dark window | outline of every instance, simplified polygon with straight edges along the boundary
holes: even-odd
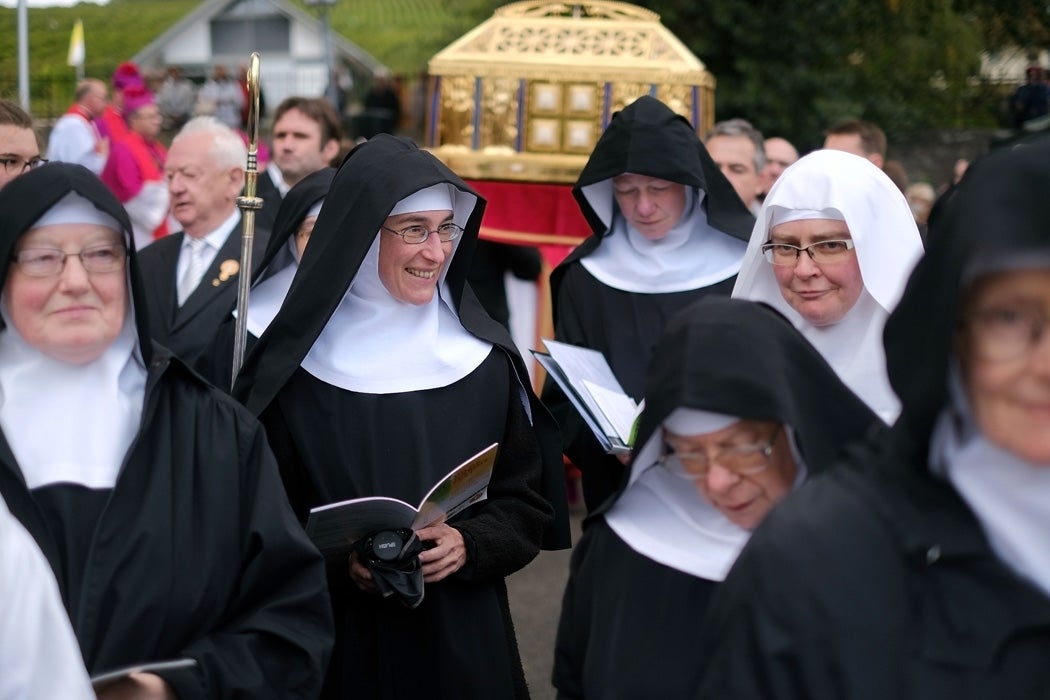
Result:
[[[278,16],[269,17],[226,19],[213,19],[210,26],[212,51],[213,55],[247,55],[254,51],[270,53],[290,53],[290,24],[287,17]]]

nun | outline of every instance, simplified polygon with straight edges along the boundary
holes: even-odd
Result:
[[[0,497],[0,621],[0,664],[4,671],[0,676],[0,698],[7,700],[42,698],[61,698],[65,700],[96,700],[50,566],[33,539],[8,510]]]
[[[551,288],[556,340],[603,352],[620,385],[636,402],[642,398],[646,371],[653,347],[672,314],[706,295],[730,295],[755,220],[708,154],[689,122],[655,98],[644,96],[614,115],[579,177],[572,192],[593,233],[551,273]],[[549,381],[542,394],[562,427],[565,454],[581,470],[584,501],[591,511],[618,489],[625,474],[624,462],[605,453],[580,416],[553,382]]]
[[[1050,684],[1050,377],[1050,247],[1046,195],[1050,190],[1050,139],[1044,136],[1002,148],[974,162],[959,185],[933,210],[929,250],[911,275],[903,296],[886,324],[885,347],[890,381],[902,403],[902,414],[890,431],[858,447],[842,468],[814,478],[760,526],[713,601],[702,655],[711,658],[701,697],[708,698],[1028,698],[1045,697]]]
[[[625,487],[586,520],[583,537],[574,548],[557,637],[553,681],[560,698],[686,698],[698,690],[704,659],[695,654],[708,601],[757,525],[806,477],[829,468],[848,442],[861,438],[879,420],[835,375],[825,361],[783,317],[765,305],[725,298],[709,298],[696,303],[674,316],[655,348],[646,386],[646,407],[641,417],[638,445]]]
[[[334,168],[324,168],[308,175],[293,186],[282,200],[275,216],[274,228],[268,239],[266,248],[252,280],[248,301],[246,350],[250,349],[272,320],[285,299],[336,171]],[[219,327],[210,347],[196,361],[196,369],[219,388],[229,389],[231,384],[237,309]]]
[[[840,378],[887,423],[893,423],[901,406],[888,383],[882,346],[882,334],[886,319],[902,295],[907,277],[923,252],[921,238],[907,201],[889,177],[865,158],[839,151],[823,150],[812,152],[785,170],[771,190],[760,210],[732,296],[768,303],[786,316],[826,358]]]
[[[87,668],[92,675],[129,665],[175,659],[192,659],[192,667],[136,675],[104,692],[124,697],[233,698],[311,698],[317,695],[331,644],[331,615],[324,589],[323,562],[293,516],[260,424],[241,407],[212,388],[163,348],[149,341],[130,220],[114,196],[93,173],[78,165],[54,164],[27,173],[0,191],[0,245],[8,262],[0,274],[0,492],[14,515],[37,541],[55,575]]]
[[[507,698],[528,696],[508,605],[505,577],[529,563],[541,548],[568,547],[567,509],[556,425],[532,392],[525,367],[506,330],[485,313],[465,281],[485,202],[442,163],[407,140],[382,134],[354,148],[337,173],[285,300],[245,360],[233,394],[264,421],[294,507],[302,519],[314,507],[359,497],[384,496],[415,504],[452,468],[496,441],[500,444],[486,499],[444,522],[415,532],[426,548],[419,556],[425,595],[406,606],[398,596],[380,597],[371,570],[358,554],[328,556],[329,584],[337,622],[336,648],[326,683],[325,697],[398,698],[410,697]]]

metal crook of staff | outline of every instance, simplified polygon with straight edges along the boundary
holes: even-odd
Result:
[[[247,125],[248,147],[244,195],[237,198],[237,205],[241,210],[243,219],[235,330],[231,383],[231,390],[243,363],[247,340],[247,313],[252,277],[252,258],[256,212],[263,207],[263,200],[256,195],[258,172],[258,149],[260,90],[259,76],[260,62],[259,53],[252,52],[247,75],[248,103],[248,121]]]

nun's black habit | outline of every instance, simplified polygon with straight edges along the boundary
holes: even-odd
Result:
[[[755,220],[707,153],[689,122],[653,97],[644,96],[615,115],[599,141],[572,191],[593,233],[552,272],[551,283],[555,337],[559,341],[602,351],[624,390],[636,400],[641,400],[650,355],[669,318],[677,311],[706,295],[730,295],[739,263],[726,273],[660,292],[662,279],[643,281],[644,291],[632,291],[599,280],[587,267],[587,258],[594,256],[612,235],[624,236],[611,219],[623,219],[612,198],[611,184],[606,192],[587,195],[593,187],[623,173],[643,175],[682,184],[693,190],[691,201],[706,214],[707,241],[687,253],[704,258],[703,246],[726,247],[724,239],[730,237],[739,242],[741,260]],[[606,455],[581,418],[554,383],[549,381],[542,395],[561,426],[565,453],[583,473],[584,498],[591,510],[617,490],[626,469],[616,458]]]
[[[250,353],[234,388],[235,395],[263,420],[296,511],[304,519],[310,507],[351,498],[384,495],[415,503],[450,469],[492,442],[501,442],[487,500],[456,516],[449,524],[462,534],[469,554],[465,566],[447,579],[426,586],[424,602],[412,611],[396,600],[361,592],[349,578],[346,555],[329,559],[329,580],[337,622],[337,647],[326,687],[327,697],[413,697],[508,698],[527,694],[509,613],[504,577],[528,564],[542,546],[558,548],[569,546],[563,476],[555,423],[529,388],[527,372],[505,329],[487,316],[464,281],[485,204],[451,170],[407,140],[381,134],[354,149],[335,178],[283,307]],[[391,210],[405,197],[441,182],[455,187],[457,201],[477,199],[463,223],[465,230],[449,263],[441,294],[448,294],[463,330],[491,346],[480,366],[453,383],[426,389],[373,393],[341,388],[317,378],[301,366],[344,299],[378,234]],[[407,359],[394,354],[382,360],[398,366]],[[406,354],[433,352],[433,348],[419,346]]]
[[[1050,207],[1050,140],[1045,137],[998,151],[974,162],[958,187],[934,209],[927,252],[911,276],[902,299],[886,323],[885,341],[889,378],[904,407],[898,421],[884,438],[871,441],[843,467],[813,480],[766,520],[756,533],[712,603],[708,638],[701,653],[712,659],[701,698],[845,698],[879,700],[887,698],[1046,698],[1050,683],[1050,597],[998,557],[973,509],[944,473],[934,438],[936,430],[958,425],[950,412],[949,373],[954,362],[964,274],[975,264],[1008,253],[1033,254],[1044,262],[1050,257]],[[1031,534],[1046,541],[1047,528]],[[989,459],[987,470],[1001,466]]]
[[[196,658],[197,668],[161,673],[180,698],[316,698],[330,649],[332,625],[325,594],[323,564],[290,509],[261,426],[246,410],[205,383],[165,349],[150,343],[134,249],[128,255],[129,302],[145,379],[145,397],[139,425],[112,488],[101,489],[68,482],[49,483],[30,490],[10,445],[12,437],[0,434],[0,489],[12,512],[35,538],[53,567],[89,672],[96,673],[136,663],[183,657]],[[131,225],[119,202],[93,174],[79,165],[53,164],[19,177],[0,192],[0,250],[9,260],[17,239],[59,200],[73,191],[118,222],[131,249]],[[0,285],[11,268],[0,267]]]
[[[265,251],[253,276],[249,298],[249,322],[246,339],[246,349],[251,349],[261,331],[277,311],[298,263],[295,252],[295,237],[299,228],[316,203],[326,196],[336,172],[335,168],[324,168],[308,175],[291,188],[276,210],[274,228],[267,242]],[[236,318],[232,313],[219,327],[210,346],[196,362],[195,368],[215,385],[225,390],[231,386]]]
[[[639,429],[638,451],[632,466],[630,483],[586,521],[584,536],[575,547],[558,632],[553,680],[561,698],[687,698],[698,688],[703,664],[695,650],[708,600],[747,534],[711,507],[708,514],[688,523],[677,521],[658,534],[674,543],[661,554],[644,549],[648,536],[629,542],[617,533],[628,532],[611,521],[624,494],[640,486],[639,478],[649,469],[663,469],[654,463],[663,422],[678,409],[685,408],[781,424],[790,430],[808,474],[828,468],[846,444],[860,438],[878,419],[839,379],[818,352],[779,314],[763,304],[710,297],[676,314],[655,348],[646,386],[646,406]],[[637,509],[618,518],[649,519],[647,512]],[[688,564],[685,559],[704,547],[720,552],[697,556]],[[679,487],[693,496],[694,484],[681,479]],[[664,508],[689,507],[689,499],[660,506]],[[633,533],[649,525],[630,523]]]

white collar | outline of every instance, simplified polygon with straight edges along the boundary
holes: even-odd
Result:
[[[584,187],[583,192],[591,206],[611,231],[596,249],[579,261],[590,274],[607,286],[633,293],[670,293],[702,288],[728,279],[738,272],[747,244],[710,226],[702,204],[707,193],[688,187],[686,213],[664,238],[655,241],[646,239],[618,213],[614,215],[612,181],[608,179]]]
[[[221,249],[228,239],[230,235],[239,222],[241,214],[239,209],[234,208],[233,212],[225,219],[212,231],[201,238],[211,250],[216,251]],[[189,247],[188,239],[192,237],[184,231],[184,236],[183,247]]]
[[[446,260],[437,291],[430,303],[418,306],[399,301],[388,292],[380,279],[378,270],[379,238],[377,234],[342,302],[330,318],[300,366],[323,382],[351,391],[374,394],[387,394],[444,387],[461,379],[478,367],[491,351],[491,344],[474,336],[464,329],[450,301],[445,276],[461,239],[454,242],[453,253]]]
[[[1050,596],[1050,549],[1047,545],[1047,533],[1050,529],[1050,465],[1031,463],[988,441],[975,426],[959,377],[958,370],[953,367],[949,386],[951,402],[940,414],[932,436],[930,460],[933,471],[947,478],[976,515],[993,551],[1012,570]]]
[[[296,258],[297,252],[294,235],[287,241],[292,253],[292,260],[287,266],[261,281],[252,288],[249,300],[246,328],[256,338],[260,337],[273,320],[282,306],[298,268]],[[232,315],[237,316],[236,308]]]
[[[693,485],[658,465],[662,431],[657,430],[637,454],[632,463],[628,486],[604,515],[605,520],[617,535],[638,554],[678,571],[710,581],[723,581],[752,533],[736,525],[705,499]],[[789,428],[787,435],[798,467],[795,488],[805,479],[806,469],[797,449],[793,435]]]
[[[267,165],[266,170],[271,180],[283,199],[288,193],[291,188],[285,181],[282,173],[273,159]]]
[[[146,371],[136,351],[138,341],[132,314],[129,310],[120,335],[98,359],[80,366],[48,357],[25,341],[10,322],[5,308],[3,312],[8,325],[0,334],[0,424],[28,487],[32,489],[55,483],[73,483],[96,489],[113,488],[125,455],[139,427],[145,391]]]

